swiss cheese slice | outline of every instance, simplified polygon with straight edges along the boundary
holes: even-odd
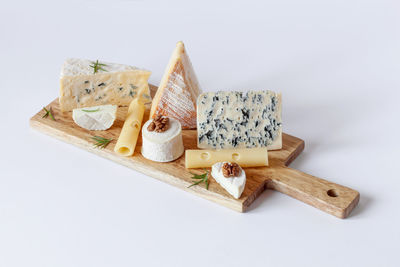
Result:
[[[141,126],[145,109],[144,105],[141,98],[136,98],[130,103],[124,124],[121,131],[117,142],[114,148],[114,152],[122,156],[132,156],[135,150],[136,145],[140,131]]]
[[[185,150],[185,168],[195,168],[210,167],[214,164],[220,162],[234,162],[238,164],[242,167],[249,167],[268,166],[268,152],[267,148],[260,147],[260,148],[231,149],[217,150]]]
[[[178,120],[181,124],[183,129],[196,129],[196,100],[201,91],[198,81],[187,53],[184,46],[183,42],[178,42],[170,60],[159,87],[153,100],[150,113],[150,117],[153,118],[158,115],[169,117]]]

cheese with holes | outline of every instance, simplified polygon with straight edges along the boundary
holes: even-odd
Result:
[[[240,169],[239,176],[235,177],[226,177],[224,176],[222,171],[222,167],[225,162],[219,162],[213,165],[212,164],[212,169],[211,174],[214,179],[230,194],[236,199],[240,198],[241,195],[245,187],[246,181],[246,175],[244,170],[239,166]]]
[[[81,127],[88,130],[106,130],[110,128],[113,124],[116,118],[117,105],[103,105],[101,106],[97,106],[84,108],[74,109],[72,115],[74,122]]]
[[[140,131],[145,109],[144,102],[143,104],[142,98],[136,98],[130,103],[126,117],[125,121],[122,128],[118,139],[116,144],[114,148],[114,153],[115,151],[118,155],[125,156],[132,156],[134,153]]]
[[[169,162],[174,160],[178,158],[183,154],[184,150],[182,135],[181,124],[175,119],[169,118],[168,128],[165,132],[148,131],[148,126],[153,120],[151,119],[146,122],[142,128],[142,148],[141,152],[144,157],[153,161],[162,162]]]
[[[281,108],[281,94],[269,91],[230,92],[224,91],[214,92],[204,93],[199,96],[197,102],[197,118],[198,148],[205,148],[220,149],[241,148],[266,147],[270,150],[278,149],[282,149],[282,131]]]
[[[201,91],[198,81],[187,53],[182,42],[178,42],[170,60],[159,87],[153,100],[150,113],[150,117],[153,118],[158,115],[166,116],[170,118],[176,118],[181,124],[183,129],[196,129],[196,100]]]
[[[133,99],[138,97],[138,93],[141,89],[143,92],[142,96],[150,101],[150,93],[148,87],[148,78],[152,72],[131,66],[119,64],[103,62],[98,62],[97,68],[95,64],[97,62],[83,59],[67,59],[64,64],[61,71],[60,86],[60,94],[59,101],[61,111],[70,111],[77,108],[109,104],[118,105],[129,105]],[[95,66],[98,71],[94,73]]]
[[[248,149],[236,149],[214,150],[185,150],[185,168],[197,168],[210,167],[214,164],[218,162],[234,162],[238,164],[243,167],[247,167],[268,166],[268,152],[267,148],[252,148]]]

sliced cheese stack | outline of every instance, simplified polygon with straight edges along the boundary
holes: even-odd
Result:
[[[196,100],[201,91],[198,81],[187,53],[186,52],[183,42],[178,42],[170,60],[159,87],[153,100],[151,108],[150,117],[154,118],[158,115],[177,119],[181,124],[183,129],[196,129]]]
[[[122,156],[132,156],[134,153],[142,122],[145,109],[144,105],[141,97],[135,99],[130,103],[124,124],[122,128],[118,139],[116,144],[113,151]]]
[[[122,105],[129,105],[133,99],[137,98],[140,90],[148,90],[143,93],[143,97],[147,98],[150,102],[150,93],[148,87],[148,79],[151,72],[131,66],[119,64],[79,59],[67,59],[62,67],[60,83],[60,97],[59,99],[61,112],[70,111],[76,108],[94,106],[107,104]]]
[[[150,160],[160,162],[167,162],[172,161],[178,158],[183,154],[184,150],[183,142],[182,137],[181,125],[179,121],[173,118],[169,118],[169,122],[167,130],[163,132],[149,131],[148,127],[153,120],[149,120],[143,125],[142,130],[142,148],[141,152],[144,157]]]
[[[239,166],[240,170],[239,175],[235,177],[236,176],[230,177],[225,177],[223,174],[222,168],[225,162],[218,162],[212,166],[211,176],[229,193],[236,199],[240,198],[241,195],[245,187],[246,181],[246,175],[244,170]]]
[[[101,105],[103,106],[98,106],[76,109],[74,109],[72,116],[75,123],[81,127],[88,130],[106,130],[110,128],[113,124],[116,118],[117,105]]]

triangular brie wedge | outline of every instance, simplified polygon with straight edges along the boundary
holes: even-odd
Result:
[[[180,122],[182,126],[182,129],[196,129],[196,100],[201,91],[199,84],[188,55],[185,49],[183,42],[178,42],[170,60],[159,87],[153,100],[150,113],[150,117],[153,118],[157,115],[160,115],[174,118]]]
[[[219,162],[212,165],[212,169],[211,174],[214,179],[230,194],[234,197],[234,198],[239,199],[245,187],[246,181],[246,175],[243,169],[239,166],[240,168],[240,172],[239,176],[235,177],[228,177],[228,178],[224,176],[222,171],[222,167],[225,162]]]

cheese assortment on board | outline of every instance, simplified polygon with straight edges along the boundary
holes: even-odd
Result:
[[[183,42],[178,42],[157,88],[147,83],[152,72],[129,65],[110,63],[102,60],[66,59],[61,71],[59,97],[30,119],[31,126],[45,133],[116,162],[243,213],[265,188],[279,191],[341,218],[345,218],[358,203],[360,196],[357,191],[287,167],[304,149],[304,141],[296,137],[284,134],[282,130],[282,98],[280,93],[268,90],[224,91],[202,90]]]
[[[90,131],[105,131],[112,126],[116,118],[117,106],[129,106],[121,131],[114,147],[114,152],[123,157],[138,156],[135,149],[139,139],[141,138],[140,154],[146,159],[164,164],[177,160],[185,153],[185,168],[211,168],[211,175],[217,183],[236,199],[240,197],[246,185],[246,174],[242,167],[250,167],[268,166],[268,150],[282,148],[281,95],[270,91],[257,91],[241,92],[225,91],[201,93],[200,86],[183,42],[178,42],[165,71],[153,100],[151,100],[148,82],[151,72],[127,65],[79,59],[66,59],[61,72],[59,104],[61,111],[72,111],[73,122]],[[185,149],[183,139],[182,130],[197,129],[197,139],[198,149]],[[193,176],[196,181],[192,186],[205,182],[207,190],[209,185],[209,171]],[[95,146],[105,148],[112,140],[97,135],[92,138],[98,142]],[[149,118],[143,123],[146,106],[151,101]]]
[[[131,101],[137,97],[139,91],[147,88],[143,95],[150,102],[150,93],[148,87],[148,78],[152,72],[127,65],[106,62],[95,60],[76,59],[70,58],[65,61],[61,71],[60,86],[60,95],[59,99],[61,111],[71,111],[76,108],[86,107],[110,104],[115,105],[129,105]]]
[[[150,117],[153,118],[158,115],[165,116],[178,120],[181,124],[183,129],[196,129],[196,100],[201,91],[198,81],[183,42],[178,42],[170,60],[159,87],[153,100],[150,112]]]

